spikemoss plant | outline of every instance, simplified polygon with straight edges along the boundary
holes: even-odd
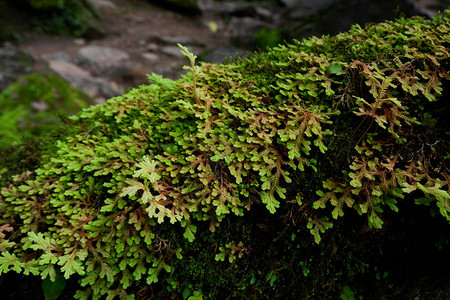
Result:
[[[357,220],[365,218],[365,232],[383,228],[383,219],[404,204],[431,205],[448,224],[450,208],[448,160],[449,156],[448,90],[449,80],[449,10],[432,20],[417,18],[353,28],[348,32],[332,37],[313,38],[278,47],[228,65],[196,64],[194,55],[182,46],[182,51],[190,60],[189,73],[174,82],[157,75],[148,76],[151,82],[103,104],[86,109],[71,119],[69,133],[41,156],[39,164],[11,177],[1,191],[0,250],[0,273],[15,272],[55,280],[59,269],[66,279],[76,278],[80,285],[75,298],[193,297],[216,298],[226,290],[229,297],[262,297],[302,295],[302,281],[311,283],[309,296],[319,295],[317,288],[335,290],[333,296],[338,295],[345,282],[374,267],[357,258],[358,249],[348,250],[350,241],[336,229],[347,216],[355,222],[352,226],[364,228]],[[314,253],[315,242],[330,245],[319,260]],[[344,264],[338,273],[332,266],[331,260]],[[354,241],[362,234],[353,232]],[[314,239],[302,233],[309,230]],[[282,242],[283,248],[272,248]]]

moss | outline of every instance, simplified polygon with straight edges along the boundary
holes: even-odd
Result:
[[[21,143],[25,137],[39,137],[47,132],[51,132],[54,128],[61,124],[63,118],[78,111],[92,101],[87,95],[80,91],[73,88],[66,82],[56,75],[50,73],[44,74],[33,73],[20,78],[12,85],[0,94],[0,104],[2,108],[0,115],[0,120],[3,125],[0,134],[0,147],[4,149],[10,146]]]
[[[181,45],[181,51],[190,61],[187,74],[175,82],[155,74],[149,77],[152,84],[141,86],[102,105],[87,108],[71,118],[70,130],[44,151],[38,165],[3,182],[0,200],[1,273],[13,271],[56,279],[58,269],[66,279],[78,280],[80,287],[75,296],[82,299],[103,297],[208,298],[337,298],[342,294],[369,297],[377,290],[382,290],[381,298],[391,294],[406,295],[397,253],[401,253],[410,266],[421,259],[427,262],[428,270],[448,279],[448,264],[442,262],[448,250],[450,199],[448,188],[448,138],[445,116],[449,106],[444,102],[448,87],[449,10],[445,15],[429,21],[417,18],[360,27],[334,37],[313,38],[274,48],[228,65],[196,64],[194,55]],[[443,295],[449,291],[443,281],[433,293],[427,293],[419,282],[413,287],[422,295]],[[416,236],[427,240],[425,244],[412,248],[419,243]],[[403,241],[391,248],[392,240]],[[412,268],[415,275],[421,268]]]

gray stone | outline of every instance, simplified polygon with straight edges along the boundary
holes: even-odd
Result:
[[[158,44],[154,43],[149,43],[148,45],[147,43],[146,50],[154,52],[158,50],[159,48]]]
[[[86,42],[85,40],[81,38],[76,38],[78,39],[74,39],[74,41],[73,41],[75,45],[79,46],[83,46],[87,43]]]
[[[197,4],[199,8],[202,12],[212,11],[215,5],[214,0],[197,0]]]
[[[32,108],[36,111],[46,111],[48,110],[48,106],[47,103],[43,102],[37,102],[33,101],[31,104]]]
[[[50,69],[73,86],[78,89],[85,91],[88,95],[92,97],[96,96],[99,92],[99,88],[97,82],[90,73],[83,69],[69,62],[56,60],[50,60],[49,65]]]
[[[184,55],[180,53],[181,49],[177,46],[163,46],[165,47],[161,47],[160,51],[164,54],[171,56],[177,57],[180,58],[184,57]]]
[[[34,66],[35,61],[32,56],[26,53],[11,45],[4,45],[6,46],[0,49],[0,91],[5,89],[14,82],[20,77],[29,73],[34,72]]]
[[[105,96],[103,97],[109,98],[117,96],[122,94],[123,92],[121,88],[114,82],[109,81],[104,78],[96,78],[96,81],[100,89],[101,95]]]
[[[216,49],[209,51],[204,55],[202,60],[206,62],[213,63],[221,64],[222,63],[226,63],[227,61],[235,59],[237,57],[245,57],[249,53],[247,50],[231,47],[227,47],[223,48]]]
[[[145,47],[147,43],[146,40],[142,39],[141,39],[137,41],[137,45],[140,47]]]
[[[251,2],[236,2],[232,1],[230,2],[225,2],[217,3],[214,7],[214,12],[218,14],[223,15],[227,17],[250,17],[266,21],[272,22],[277,19],[278,10],[278,6],[269,3],[259,2],[255,3]]]
[[[156,61],[160,58],[159,57],[157,54],[148,52],[149,53],[145,53],[141,54],[141,56],[150,61]]]
[[[205,44],[204,42],[198,39],[188,36],[176,36],[172,37],[168,36],[156,36],[154,37],[159,43],[170,44],[175,45],[179,43],[186,46],[187,45],[204,46]]]
[[[69,54],[65,52],[56,52],[49,56],[50,57],[46,60],[63,61],[70,62],[72,58],[71,58],[70,54]]]
[[[90,4],[96,9],[100,11],[103,11],[108,10],[113,11],[117,10],[117,6],[112,2],[107,0],[89,0]]]
[[[261,29],[265,28],[269,29],[273,29],[276,27],[272,24],[254,18],[248,17],[239,18],[237,17],[233,17],[228,25],[227,24],[226,33],[236,47],[250,49],[254,48],[256,42],[255,38],[257,34]]]
[[[87,46],[79,49],[77,60],[82,65],[88,65],[92,67],[97,71],[101,73],[109,69],[119,66],[129,59],[129,55],[125,52],[118,49],[113,48],[109,47],[93,46]]]
[[[94,98],[100,95],[107,97],[111,97],[119,95],[121,91],[117,86],[117,85],[106,80],[107,79],[93,77],[89,72],[69,62],[63,61],[53,60],[49,60],[49,66],[51,70],[68,82],[74,87],[84,91],[90,96]]]

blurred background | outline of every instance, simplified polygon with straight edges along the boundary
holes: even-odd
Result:
[[[26,139],[46,132],[63,121],[65,116],[89,105],[101,103],[139,84],[147,83],[146,74],[157,73],[175,79],[183,73],[182,65],[187,63],[176,43],[180,43],[199,56],[200,61],[219,63],[230,61],[237,56],[242,56],[287,42],[315,35],[334,34],[347,30],[355,23],[361,24],[417,15],[429,18],[448,7],[450,0],[243,0],[239,1],[215,0],[0,0],[0,150],[22,143]]]

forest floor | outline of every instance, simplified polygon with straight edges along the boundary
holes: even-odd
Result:
[[[37,60],[36,67],[38,72],[46,69],[48,60],[58,54],[62,53],[69,57],[73,63],[77,63],[77,56],[81,48],[88,46],[96,46],[109,47],[123,51],[129,55],[129,59],[125,62],[126,68],[122,78],[106,78],[117,82],[120,88],[126,88],[147,82],[146,74],[157,73],[165,76],[174,79],[184,72],[181,66],[188,63],[186,58],[182,56],[177,48],[176,43],[187,43],[189,50],[195,53],[199,53],[227,46],[228,42],[223,30],[213,31],[208,25],[209,21],[217,24],[214,16],[208,16],[204,15],[192,16],[185,15],[164,9],[141,0],[103,0],[99,2],[110,4],[98,7],[106,28],[106,34],[100,38],[88,39],[82,39],[65,36],[51,36],[43,34],[30,33],[25,35],[18,45],[20,49],[32,55]],[[94,76],[108,77],[108,75],[98,73]]]

